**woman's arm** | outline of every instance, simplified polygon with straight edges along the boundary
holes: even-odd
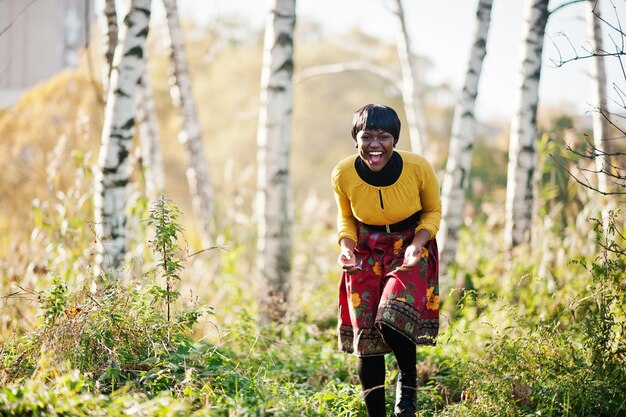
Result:
[[[442,216],[442,207],[438,180],[435,172],[431,165],[425,160],[422,168],[421,181],[419,192],[419,196],[422,208],[422,212],[420,220],[416,228],[416,236],[419,231],[425,230],[429,233],[429,237],[423,242],[424,244],[429,240],[434,238],[439,229]]]

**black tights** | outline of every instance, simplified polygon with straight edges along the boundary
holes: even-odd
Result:
[[[383,355],[358,358],[357,369],[363,392],[368,417],[385,417],[386,413],[385,408],[385,394],[384,390],[385,374],[385,360]],[[405,386],[409,386],[416,387],[416,347],[414,343],[396,331],[388,327],[383,324],[381,333],[385,342],[393,352],[396,358],[400,371],[399,378]]]

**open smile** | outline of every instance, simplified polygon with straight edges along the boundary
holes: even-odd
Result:
[[[379,151],[368,152],[369,159],[368,157],[370,163],[374,165],[376,165],[382,162],[383,158],[383,152]]]

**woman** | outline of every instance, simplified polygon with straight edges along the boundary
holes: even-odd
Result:
[[[358,153],[340,161],[333,170],[332,181],[338,209],[338,237],[340,248],[339,263],[343,269],[339,293],[339,342],[341,350],[358,355],[358,372],[369,417],[385,417],[385,397],[384,393],[385,365],[384,354],[393,352],[399,366],[399,376],[397,381],[395,416],[414,416],[416,409],[416,344],[434,345],[438,330],[439,305],[438,284],[438,252],[435,238],[441,219],[441,204],[437,177],[431,165],[421,156],[408,152],[394,150],[399,138],[401,124],[396,112],[390,107],[369,103],[355,113],[352,125],[352,134]]]

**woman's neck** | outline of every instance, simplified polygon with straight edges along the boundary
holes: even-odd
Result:
[[[392,156],[385,166],[380,171],[376,172],[372,171],[361,158],[360,156],[356,158],[355,164],[355,168],[360,178],[367,183],[373,186],[388,186],[394,184],[400,176],[403,166],[403,162],[401,157],[398,153],[394,151]]]

